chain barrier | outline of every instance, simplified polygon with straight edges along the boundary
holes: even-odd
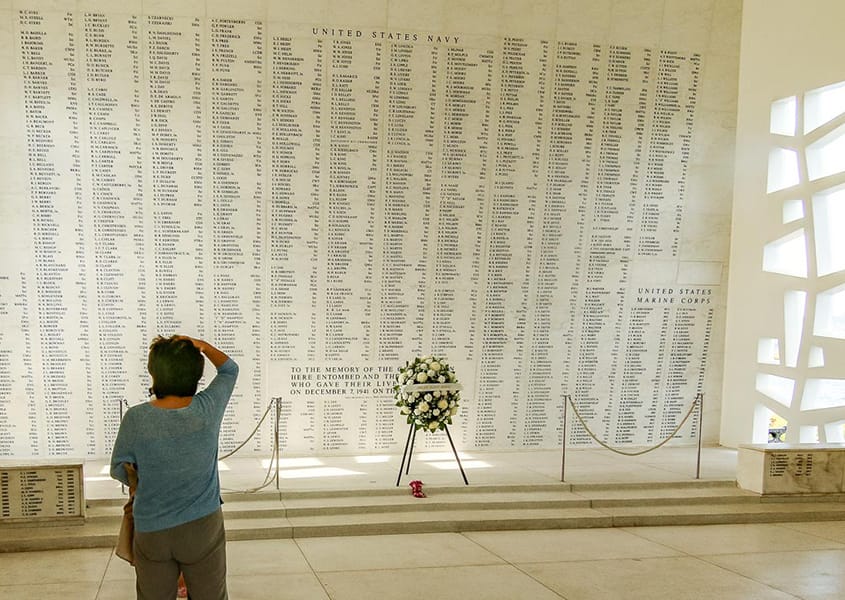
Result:
[[[685,416],[675,429],[663,440],[654,446],[635,452],[627,452],[612,447],[603,441],[599,439],[589,427],[578,411],[571,397],[567,398],[576,416],[583,427],[590,436],[592,438],[603,447],[618,454],[626,456],[639,456],[655,450],[663,446],[673,438],[683,426],[692,414],[694,410],[699,403],[699,397],[697,395]]]
[[[264,480],[261,485],[253,488],[241,489],[236,489],[221,487],[222,491],[241,493],[255,493],[262,490],[272,483],[276,482],[276,488],[278,491],[280,481],[279,468],[280,452],[279,437],[280,415],[279,398],[273,398],[270,402],[261,418],[253,430],[249,435],[238,447],[222,456],[218,457],[218,461],[224,460],[232,456],[240,450],[256,435],[267,416],[274,405],[276,406],[274,427],[273,448],[267,471]],[[275,466],[275,474],[272,473]]]
[[[579,412],[570,394],[564,395],[563,425],[562,458],[561,463],[561,481],[565,481],[567,414],[566,406],[571,406],[574,413],[583,428],[596,443],[610,451],[623,456],[639,456],[656,450],[670,441],[676,435],[689,419],[697,407],[699,407],[698,430],[698,443],[696,473],[696,479],[700,479],[702,431],[703,403],[703,393],[699,392],[695,397],[687,413],[671,433],[664,439],[655,445],[641,450],[629,452],[617,449],[600,439],[590,428]]]
[[[222,456],[218,457],[218,460],[224,460],[232,456],[246,445],[256,434],[269,413],[274,403],[272,399],[267,408],[254,429],[238,447]]]

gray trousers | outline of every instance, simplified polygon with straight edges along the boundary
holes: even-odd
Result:
[[[222,509],[207,516],[172,528],[154,532],[135,532],[134,544],[137,600],[174,600],[180,570],[183,574],[191,600],[227,600],[226,575],[226,541]]]

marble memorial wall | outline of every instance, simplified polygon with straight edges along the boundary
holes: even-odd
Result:
[[[701,52],[540,37],[409,30],[167,13],[69,10],[33,1],[0,11],[4,46],[3,139],[18,160],[4,165],[0,282],[0,456],[108,455],[124,409],[147,398],[146,347],[155,334],[185,333],[210,340],[239,361],[242,374],[222,425],[221,449],[232,449],[250,433],[270,402],[279,399],[283,453],[363,453],[401,450],[407,428],[392,400],[393,372],[413,355],[436,353],[454,363],[465,391],[454,429],[462,449],[549,448],[561,444],[563,396],[570,393],[593,430],[614,446],[654,444],[670,434],[713,372],[711,336],[723,299],[718,279],[677,280],[703,60]],[[247,446],[247,451],[270,452],[270,419]],[[574,423],[568,435],[574,446],[592,443]],[[437,434],[418,442],[422,447],[441,448],[446,440]],[[695,423],[678,433],[678,443],[696,439]]]

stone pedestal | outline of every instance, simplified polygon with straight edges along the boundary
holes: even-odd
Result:
[[[829,444],[767,444],[745,445],[739,447],[737,469],[737,481],[742,488],[762,494],[845,493],[845,444]]]

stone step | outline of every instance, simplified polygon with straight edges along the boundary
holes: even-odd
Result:
[[[775,497],[761,496],[738,489],[733,482],[698,482],[679,484],[485,486],[425,489],[429,497],[417,500],[405,489],[329,491],[267,492],[224,496],[228,540],[464,531],[610,527],[845,520],[845,498],[830,495]],[[107,547],[115,545],[123,499],[89,500],[85,524],[73,526],[0,526],[0,552],[30,550]]]
[[[326,494],[302,493],[273,493],[225,495],[224,512],[227,518],[263,518],[376,513],[387,512],[414,512],[425,504],[427,510],[486,510],[522,508],[549,509],[583,508],[610,506],[640,505],[645,501],[653,505],[684,504],[709,504],[755,502],[759,501],[758,495],[740,490],[730,481],[721,486],[638,488],[604,490],[587,487],[573,489],[569,486],[553,485],[537,486],[493,486],[470,488],[432,488],[425,499],[417,499],[405,490],[384,490],[379,493],[370,490],[364,495],[353,491]],[[89,501],[87,515],[88,520],[120,519],[122,500]]]

